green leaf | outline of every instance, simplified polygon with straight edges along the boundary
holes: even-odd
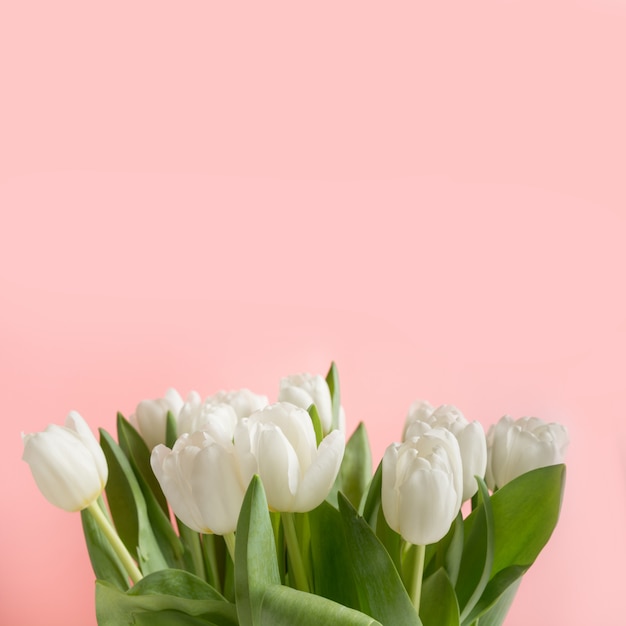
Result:
[[[461,621],[465,621],[467,616],[479,600],[491,576],[494,558],[495,528],[494,516],[488,491],[483,479],[477,476],[480,498],[477,520],[468,535],[464,547],[456,589],[456,593],[461,611]]]
[[[140,487],[128,460],[119,446],[105,430],[100,429],[100,443],[105,455],[109,470],[109,476],[105,490],[109,507],[117,532],[132,556],[138,561],[141,571],[145,574],[167,568],[168,565],[161,551],[151,526],[147,511],[146,503]]]
[[[285,586],[273,585],[266,590],[263,598],[259,626],[317,626],[324,624],[335,626],[382,626],[379,622],[360,612],[317,595],[306,593]]]
[[[205,582],[191,574],[180,570],[169,569],[153,573],[145,577],[127,592],[122,592],[109,583],[102,581],[96,581],[96,613],[99,626],[129,626],[137,624],[137,617],[143,613],[150,614],[163,611],[175,611],[191,616],[201,616],[206,622],[221,626],[235,626],[237,622],[235,606],[229,603]],[[143,623],[149,623],[145,614]]]
[[[398,572],[391,558],[364,518],[358,516],[356,511],[343,495],[339,493],[339,508],[342,518],[346,542],[350,556],[354,582],[358,593],[360,610],[376,619],[384,625],[421,626],[419,618],[404,587]]]
[[[382,471],[382,460],[378,466],[369,484],[367,491],[362,500],[359,508],[359,512],[373,529],[377,527],[378,513],[381,503]]]
[[[501,597],[506,594],[511,586],[516,590],[524,573],[527,571],[528,567],[512,566],[500,571],[490,580],[483,593],[479,601],[465,619],[464,624],[471,624],[478,618],[489,613],[493,615],[498,614],[505,604],[500,602]],[[496,605],[500,607],[499,611],[495,609]]]
[[[323,438],[323,432],[320,417],[315,404],[311,404],[308,408],[308,412],[310,416],[314,430],[315,434],[316,441],[316,445],[318,448]]]
[[[152,529],[161,551],[169,566],[175,568],[182,568],[184,564],[183,554],[184,550],[180,539],[174,530],[170,521],[168,504],[150,465],[150,453],[142,438],[134,427],[118,412],[117,425],[119,444],[129,461],[146,502],[146,508]]]
[[[403,542],[402,538],[399,534],[389,527],[385,518],[382,506],[378,510],[378,517],[376,527],[376,535],[383,545],[390,556],[398,572],[402,572],[402,548]]]
[[[481,617],[477,620],[477,626],[501,626],[504,624],[504,620],[513,601],[518,588],[521,582],[521,576],[503,592],[499,597],[496,603]]]
[[[253,626],[260,623],[261,605],[265,591],[271,584],[280,584],[278,565],[276,561],[276,548],[274,542],[274,535],[262,482],[258,476],[254,476],[247,489],[243,502],[237,526],[235,560],[235,592],[237,612],[241,626]]]
[[[453,586],[446,572],[443,568],[439,568],[436,572],[424,581],[422,586],[420,608],[420,617],[424,626],[459,626],[460,620],[458,603]]]
[[[124,567],[105,536],[91,514],[87,509],[83,509],[80,514],[86,543],[93,570],[97,578],[107,581],[123,591],[129,589],[128,575]],[[101,496],[98,500],[98,506],[106,513]]]
[[[169,516],[169,511],[168,504],[150,464],[150,459],[151,453],[140,434],[137,431],[124,417],[119,411],[117,414],[117,432],[119,445],[135,470],[137,476],[142,478],[146,486],[150,489],[159,505],[165,514]]]
[[[351,556],[343,533],[341,513],[328,502],[324,502],[308,514],[311,537],[311,553],[313,576],[313,589],[316,594],[352,608],[358,608],[359,604],[357,591],[354,582],[350,562]]]
[[[326,381],[330,391],[332,407],[332,430],[339,428],[339,417],[341,405],[340,391],[338,371],[334,362],[332,362],[326,377]]]
[[[361,500],[371,479],[372,473],[372,463],[370,447],[365,426],[361,421],[347,442],[344,455],[339,473],[340,481],[340,489],[356,509],[360,507]]]
[[[530,566],[548,541],[558,521],[565,481],[565,465],[561,464],[537,469],[522,475],[507,484],[493,494],[491,500],[495,522],[495,549],[493,571],[495,573],[511,565]]]

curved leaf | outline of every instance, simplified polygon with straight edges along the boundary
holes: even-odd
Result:
[[[439,568],[436,572],[423,582],[421,594],[420,613],[420,617],[424,626],[459,626],[460,620],[458,603],[453,586],[446,572],[443,568]]]
[[[270,519],[266,498],[261,480],[258,476],[254,476],[245,494],[237,526],[235,558],[235,592],[237,612],[241,626],[252,626],[260,623],[260,613],[263,596],[268,586],[280,583],[273,529]]]
[[[106,458],[109,470],[109,476],[105,490],[109,507],[117,532],[132,556],[138,561],[142,573],[146,574],[168,567],[154,534],[147,511],[146,503],[141,489],[130,464],[120,447],[104,429],[100,429],[100,442]]]
[[[354,581],[357,589],[360,610],[386,625],[421,626],[419,618],[405,589],[399,574],[388,553],[372,529],[362,517],[358,516],[356,511],[343,495],[339,493],[339,509],[341,513],[346,542],[350,556]]]
[[[278,585],[272,585],[265,591],[261,608],[260,621],[260,626],[317,626],[324,624],[335,626],[381,626],[381,624],[367,615],[317,595],[299,591],[292,588]]]
[[[96,613],[99,626],[129,626],[137,624],[139,619],[144,619],[144,623],[153,623],[148,618],[164,611],[174,611],[189,616],[201,616],[205,622],[219,626],[237,626],[237,619],[235,606],[227,602],[205,582],[191,574],[181,570],[168,569],[148,575],[128,591],[124,593],[105,581],[96,581]],[[138,617],[145,613],[142,618]]]

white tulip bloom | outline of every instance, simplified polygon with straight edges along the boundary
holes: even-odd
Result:
[[[462,501],[463,477],[461,456],[457,440],[449,431],[439,428],[432,428],[420,436],[412,437],[401,444],[393,443],[387,449],[382,460],[382,507],[387,524],[407,541],[416,545],[434,544],[444,537],[460,509]]]
[[[330,391],[326,380],[320,375],[314,375],[303,373],[282,378],[280,382],[280,388],[278,398],[279,402],[288,402],[306,410],[311,404],[315,404],[324,435],[329,433],[332,427],[332,403]]]
[[[478,486],[475,476],[485,477],[487,462],[487,447],[485,434],[482,425],[476,421],[469,423],[458,408],[452,405],[444,405],[432,410],[432,406],[425,402],[419,401],[411,406],[405,425],[404,440],[421,434],[434,427],[443,428],[451,432],[456,438],[460,448],[463,470],[463,502],[472,497],[478,491]]]
[[[188,527],[198,532],[224,535],[235,531],[248,480],[243,481],[233,443],[218,441],[205,432],[196,432],[191,434],[183,434],[176,442],[172,450],[161,444],[154,448],[151,455],[151,466],[168,501],[177,517],[183,521]]]
[[[84,419],[77,412],[73,411],[67,415],[65,426],[49,425],[44,432],[22,435],[24,446],[23,458],[29,465],[34,478],[40,490],[47,500],[56,506],[67,511],[79,511],[89,506],[98,498],[105,486],[108,476],[108,469],[104,453]]]
[[[515,420],[509,416],[504,416],[494,425],[490,427],[487,435],[488,453],[488,461],[486,475],[487,484],[492,489],[499,488],[522,474],[537,468],[562,463],[569,443],[569,435],[565,426],[557,423],[548,423],[536,417],[525,417]]]
[[[250,416],[252,413],[265,407],[269,404],[268,398],[263,395],[256,394],[245,388],[237,390],[229,391],[222,390],[216,393],[205,400],[206,403],[221,404],[227,404],[231,406],[235,412],[238,419]]]
[[[209,399],[204,402],[194,403],[190,402],[185,403],[179,415],[178,428],[178,434],[191,433],[202,431],[209,433],[215,439],[223,443],[232,442],[235,428],[238,420],[236,411],[231,405],[223,403],[214,403]]]
[[[176,420],[184,403],[182,397],[175,389],[171,388],[166,391],[165,397],[156,399],[143,400],[137,406],[134,414],[129,417],[129,421],[135,427],[142,437],[150,450],[159,444],[164,444],[166,440],[166,433],[167,415],[168,411],[172,413]],[[192,392],[189,398],[193,397],[194,392]]]
[[[311,419],[306,410],[286,402],[279,402],[254,413],[250,417],[240,420],[235,430],[234,442],[246,484],[255,473],[261,477],[270,509],[283,512],[306,512],[318,506],[325,499],[333,485],[340,467],[345,447],[344,434],[338,430],[333,431],[322,440],[318,449]]]

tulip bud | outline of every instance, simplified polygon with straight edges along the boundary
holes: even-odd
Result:
[[[176,442],[171,450],[162,444],[155,447],[151,455],[151,467],[175,515],[190,528],[198,532],[224,535],[235,531],[247,483],[243,481],[233,444],[215,440],[211,435],[205,432],[196,432],[191,434],[183,434]]]
[[[460,449],[456,439],[449,431],[439,428],[432,428],[420,436],[412,437],[401,444],[393,443],[387,449],[382,460],[382,502],[383,512],[388,525],[410,543],[420,545],[435,543],[444,537],[460,509],[462,500],[463,476]]]
[[[523,417],[515,421],[509,416],[504,416],[494,425],[490,427],[487,435],[488,453],[488,461],[486,475],[486,482],[491,489],[499,488],[522,474],[537,468],[562,463],[569,443],[569,433],[563,425],[556,423],[547,423],[536,417]]]
[[[235,430],[234,442],[246,484],[257,473],[263,483],[269,506],[274,510],[284,512],[306,512],[318,506],[326,498],[337,476],[344,452],[345,442],[343,434],[336,429],[322,440],[318,449],[310,416],[306,410],[286,402],[279,402],[254,413],[250,417],[240,420]]]
[[[170,412],[177,418],[184,403],[179,393],[175,389],[171,388],[167,390],[164,398],[161,398],[141,401],[137,406],[134,414],[130,416],[129,420],[141,435],[149,449],[153,449],[156,445],[165,443],[166,437],[167,413]],[[195,392],[191,392],[189,400],[192,398]]]
[[[323,433],[329,433],[332,427],[332,403],[330,391],[326,380],[320,375],[313,375],[306,373],[283,377],[280,382],[280,389],[278,398],[279,402],[287,402],[304,409],[308,409],[311,404],[315,404],[321,423]]]
[[[480,423],[476,421],[469,424],[459,409],[451,405],[443,405],[434,410],[428,403],[419,401],[411,406],[405,425],[405,439],[422,434],[431,427],[443,428],[451,432],[456,438],[460,448],[463,470],[463,502],[472,497],[478,491],[478,486],[475,476],[484,477],[487,463],[487,449],[485,433]]]
[[[66,417],[65,426],[49,425],[44,432],[22,435],[24,446],[23,458],[29,465],[34,478],[40,490],[48,501],[54,505],[67,511],[78,511],[87,507],[99,497],[106,483],[108,476],[108,468],[103,451],[83,418],[77,412],[73,411]]]

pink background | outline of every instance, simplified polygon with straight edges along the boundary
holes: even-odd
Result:
[[[338,363],[349,429],[366,421],[376,461],[399,434],[409,402],[419,397],[455,404],[486,426],[506,413],[563,421],[571,430],[567,488],[561,521],[551,542],[524,580],[507,625],[621,624],[626,543],[626,427],[624,421],[626,314],[624,287],[626,216],[626,94],[624,87],[626,4],[623,0],[496,0],[416,2],[262,2],[249,4],[194,2],[3,2],[0,8],[0,367],[5,428],[1,446],[0,624],[95,625],[92,575],[81,536],[79,516],[56,510],[41,497],[21,456],[20,431],[40,430],[75,408],[95,427],[113,429],[116,409],[129,414],[140,399],[162,395],[168,385],[205,394],[245,385],[276,398],[279,376],[300,371],[325,372],[332,358]]]

